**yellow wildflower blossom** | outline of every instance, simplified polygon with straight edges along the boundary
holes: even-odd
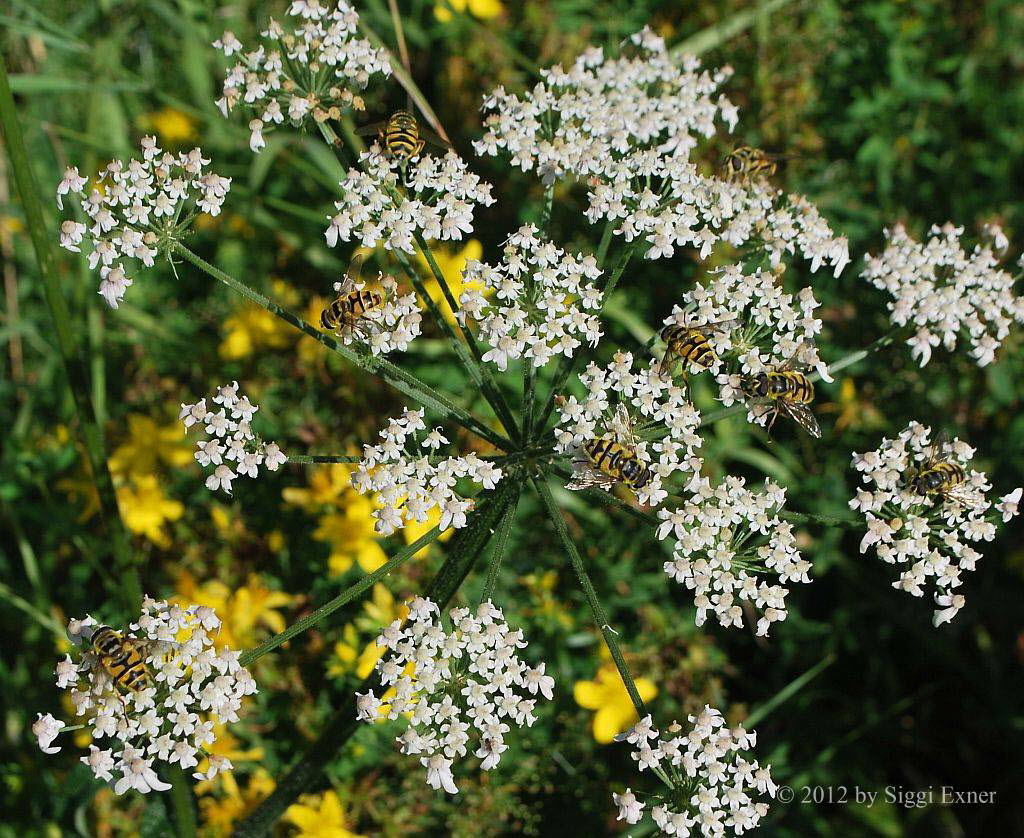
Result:
[[[298,343],[296,348],[301,365],[310,365],[324,357],[328,348],[318,341],[304,337]],[[306,322],[319,325],[321,313],[329,302],[327,297],[315,295],[308,301],[304,316]]]
[[[169,547],[170,540],[164,526],[165,522],[178,520],[182,517],[184,510],[183,503],[165,496],[154,475],[137,475],[131,484],[121,486],[116,489],[117,499],[122,518],[127,528],[132,532],[141,535],[159,547]]]
[[[348,823],[341,800],[335,791],[330,790],[318,795],[302,795],[297,803],[290,806],[285,812],[284,819],[299,829],[293,838],[364,838],[348,829]]]
[[[146,129],[154,132],[157,136],[159,142],[168,145],[174,146],[193,141],[196,136],[196,124],[194,119],[183,111],[168,106],[144,115],[139,120]]]
[[[266,587],[257,574],[251,574],[245,586],[233,589],[219,580],[209,580],[200,584],[186,571],[178,576],[175,587],[177,595],[170,600],[180,605],[192,604],[209,606],[213,608],[223,622],[216,639],[217,645],[226,645],[236,649],[245,649],[256,645],[261,628],[276,633],[283,631],[286,625],[284,618],[277,609],[292,605],[297,598],[292,595]]]
[[[318,512],[324,505],[334,504],[351,488],[350,475],[355,466],[346,464],[331,464],[310,470],[308,481],[308,488],[287,488],[282,491],[282,497],[286,503],[303,508],[306,512]]]
[[[614,664],[609,662],[600,666],[593,681],[579,681],[574,684],[574,698],[581,707],[596,711],[592,725],[593,735],[596,741],[603,744],[611,743],[616,735],[627,730],[639,720],[623,681]],[[650,679],[638,677],[635,681],[637,691],[644,702],[649,701],[657,695],[658,689]]]
[[[246,304],[224,321],[225,336],[218,350],[221,357],[227,360],[238,360],[249,356],[255,351],[263,349],[280,349],[288,346],[292,338],[292,329],[286,323],[265,309],[254,304]]]
[[[468,9],[473,16],[484,20],[496,18],[504,11],[500,0],[436,0],[434,10],[435,18],[443,23],[451,20],[453,16],[452,11],[463,13]]]
[[[218,776],[222,777],[222,796],[204,795],[198,800],[202,821],[201,834],[210,838],[221,838],[229,835],[235,823],[250,814],[275,788],[275,782],[268,772],[262,768],[258,768],[248,780],[244,790],[239,786],[233,772],[225,772]]]
[[[331,549],[328,563],[331,574],[344,574],[357,562],[364,572],[373,572],[387,561],[387,557],[377,540],[377,534],[374,528],[374,520],[371,516],[374,506],[371,500],[354,492],[348,492],[343,507],[340,511],[327,513],[320,517],[317,527],[313,534],[314,539],[328,543]]]
[[[464,282],[463,272],[468,262],[481,259],[483,251],[481,241],[474,239],[469,239],[461,250],[454,252],[448,248],[439,246],[431,247],[434,258],[454,298],[458,302],[461,294],[468,290],[480,290],[485,286],[477,280],[469,283]],[[434,276],[425,258],[418,254],[424,280],[424,285],[428,295],[439,307],[446,320],[453,325],[457,322],[445,298],[440,285]]]
[[[128,439],[115,449],[109,460],[110,471],[116,476],[152,474],[161,462],[173,468],[180,468],[193,461],[192,446],[182,433],[182,426],[177,421],[162,425],[144,414],[131,414],[127,417]]]
[[[414,521],[407,521],[401,532],[406,545],[410,545],[416,541],[440,523],[441,513],[440,508],[434,507],[428,513],[426,520],[422,522]],[[443,542],[449,540],[455,531],[454,528],[449,528],[440,535],[437,540]],[[430,549],[430,544],[414,554],[413,558],[424,558]]]

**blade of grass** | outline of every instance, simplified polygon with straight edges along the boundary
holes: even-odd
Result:
[[[108,466],[102,431],[97,421],[89,390],[88,376],[71,328],[72,322],[56,271],[52,247],[53,237],[49,234],[40,198],[41,193],[30,166],[17,112],[9,84],[4,60],[0,59],[0,118],[12,171],[25,213],[26,224],[39,265],[44,297],[53,321],[53,330],[73,396],[84,445],[98,493],[102,518],[106,527],[120,582],[119,594],[128,614],[137,613],[141,600],[141,586],[137,564],[132,559],[130,541],[119,512],[113,484]]]
[[[675,60],[686,54],[700,55],[720,46],[754,25],[762,16],[779,10],[790,4],[794,0],[763,0],[750,9],[744,9],[680,42],[670,49],[670,54]]]
[[[356,693],[379,688],[379,680],[375,671],[366,678],[358,689],[349,695],[318,738],[309,746],[302,757],[277,784],[274,792],[237,826],[232,834],[232,838],[251,838],[266,835],[292,802],[321,778],[325,768],[361,725],[356,716]],[[494,527],[510,503],[519,495],[522,485],[510,477],[502,482],[478,507],[465,526],[456,533],[448,548],[448,556],[423,595],[432,599],[443,612],[459,588],[488,542]]]

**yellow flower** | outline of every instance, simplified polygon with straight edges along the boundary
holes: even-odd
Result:
[[[343,631],[342,639],[335,644],[334,655],[328,665],[328,675],[339,677],[354,671],[358,677],[364,678],[371,673],[376,663],[383,655],[385,648],[376,644],[376,637],[382,628],[397,619],[404,619],[408,613],[407,605],[396,603],[393,594],[383,585],[378,583],[374,585],[371,599],[363,604],[363,613],[354,623],[346,625]],[[359,653],[359,631],[373,635],[369,642]]]
[[[203,823],[202,834],[211,838],[219,838],[229,835],[235,822],[246,816],[274,790],[275,782],[266,770],[258,767],[248,781],[244,790],[240,789],[233,772],[226,772],[218,776],[222,778],[221,784],[224,795],[217,797],[207,794],[200,797],[199,806]]]
[[[289,594],[266,587],[258,575],[252,573],[244,587],[233,589],[219,580],[209,580],[199,585],[188,572],[183,572],[177,579],[175,589],[177,593],[171,601],[183,605],[192,604],[209,606],[215,610],[222,623],[216,642],[238,650],[256,645],[258,629],[262,627],[276,633],[284,630],[286,624],[282,615],[276,610],[293,604],[297,598]]]
[[[304,338],[298,342],[296,347],[300,363],[304,365],[313,364],[325,355],[328,348],[318,341],[308,338]],[[308,302],[304,316],[306,323],[319,324],[321,313],[328,304],[329,300],[325,297],[316,294]]]
[[[436,0],[434,11],[436,19],[442,22],[448,22],[453,18],[452,10],[461,13],[466,11],[467,7],[472,15],[481,19],[491,19],[500,15],[504,8],[499,0]]]
[[[599,668],[593,681],[579,681],[574,684],[574,697],[577,703],[584,708],[596,711],[593,720],[593,735],[596,741],[603,744],[611,743],[616,735],[627,730],[638,720],[638,716],[619,673],[613,663],[606,663]],[[648,678],[637,678],[634,683],[642,700],[646,702],[654,698],[658,691],[656,685]]]
[[[132,484],[121,486],[116,489],[118,504],[126,527],[133,533],[140,534],[159,547],[169,547],[170,540],[164,528],[165,522],[178,520],[183,516],[184,505],[179,501],[167,498],[158,484],[155,475],[137,475]]]
[[[447,248],[438,246],[431,249],[436,262],[454,298],[458,302],[461,294],[468,290],[479,290],[484,287],[482,283],[476,281],[468,283],[463,282],[463,272],[468,261],[480,260],[483,252],[482,244],[477,239],[469,239],[460,251],[454,252]],[[439,307],[446,320],[453,325],[457,322],[444,296],[442,289],[422,254],[417,254],[425,277],[424,286],[429,296]]]
[[[311,470],[309,477],[309,485],[307,489],[295,488],[287,488],[282,491],[282,497],[286,503],[303,508],[306,512],[318,512],[323,506],[336,503],[350,488],[350,474],[355,466],[346,464],[331,464]]]
[[[364,572],[373,572],[387,561],[387,557],[377,540],[377,534],[374,529],[374,520],[371,516],[374,506],[371,500],[354,492],[348,492],[343,507],[339,512],[328,512],[319,518],[318,525],[313,534],[314,539],[330,544],[329,569],[332,574],[343,574],[351,568],[355,561]]]
[[[266,309],[254,304],[246,304],[224,321],[225,336],[219,348],[219,355],[226,360],[240,360],[261,349],[279,349],[288,346],[293,336],[293,329]]]
[[[327,791],[320,795],[301,795],[299,803],[293,804],[285,811],[284,819],[300,829],[293,838],[361,838],[363,837],[349,830],[347,820],[339,797],[335,791]]]
[[[193,140],[196,135],[195,122],[191,116],[177,109],[168,106],[141,116],[140,122],[156,133],[159,142],[169,145],[179,145]]]
[[[137,475],[151,475],[161,461],[172,468],[180,468],[193,461],[192,446],[184,436],[182,427],[177,421],[161,425],[148,416],[141,414],[132,414],[128,416],[128,439],[115,449],[109,460],[109,466],[114,476]]]

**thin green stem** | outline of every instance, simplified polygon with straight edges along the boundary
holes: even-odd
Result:
[[[472,365],[467,362],[473,375],[507,431],[514,440],[519,435],[518,426],[507,402],[499,389],[489,365],[485,362],[475,336],[464,324],[456,320],[475,361],[477,368],[475,372]],[[417,244],[435,279],[453,315],[457,315],[459,306],[442,271],[437,263],[430,247],[418,231],[415,235]],[[457,350],[459,346],[457,337],[452,333],[451,338]],[[446,319],[442,318],[443,325],[447,325],[450,333],[451,329]],[[407,274],[411,269],[406,267]]]
[[[480,604],[492,598],[503,559],[508,538],[511,530],[518,504],[518,495],[508,507],[502,519],[494,538],[494,544],[486,578],[484,586],[480,596]]]
[[[265,641],[257,647],[242,654],[240,658],[241,665],[247,666],[297,635],[318,624],[331,614],[370,588],[378,581],[389,574],[422,549],[437,539],[441,533],[439,527],[435,527],[414,542],[397,553],[381,567],[365,576],[334,598],[310,614],[289,626],[284,630]]]
[[[564,519],[554,500],[546,480],[542,477],[531,480],[566,550],[591,609],[595,622],[600,629],[635,709],[640,717],[646,715],[644,704],[619,646],[615,631],[611,627],[605,612],[587,572],[582,559],[568,532]]]
[[[795,523],[816,523],[828,526],[851,528],[860,528],[864,526],[863,520],[813,513],[806,513],[784,510],[779,513],[779,517],[783,520]]]
[[[119,592],[128,614],[137,613],[141,600],[141,586],[138,567],[133,558],[129,536],[120,515],[106,453],[102,430],[90,394],[89,377],[72,331],[72,322],[56,270],[52,246],[53,236],[48,229],[40,198],[43,193],[35,180],[28,157],[4,62],[0,58],[0,119],[15,181],[25,213],[26,224],[39,265],[44,297],[53,322],[52,333],[55,337],[74,400],[83,442],[99,498],[101,516],[107,531],[120,582]]]
[[[512,447],[509,441],[486,426],[481,421],[453,403],[448,398],[414,376],[387,360],[367,353],[356,352],[331,335],[321,331],[301,318],[203,259],[178,241],[174,246],[174,252],[205,272],[271,313],[318,341],[364,370],[378,376],[401,392],[462,426],[503,450],[508,450]]]
[[[362,455],[288,455],[288,462],[298,464],[338,464],[357,463],[362,460]]]
[[[193,838],[197,833],[197,828],[194,793],[188,777],[179,765],[172,765],[169,770],[171,788],[169,794],[171,801],[171,809],[175,831],[174,834],[180,838]]]
[[[606,224],[600,240],[596,256],[597,261],[599,266],[604,267],[608,249],[610,245],[614,228],[614,222],[610,219]]]
[[[828,367],[829,374],[838,372],[862,360],[870,354],[893,343],[902,333],[909,332],[909,327],[901,326],[892,330],[863,348],[850,353]]]

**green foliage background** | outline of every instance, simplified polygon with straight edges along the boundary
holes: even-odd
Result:
[[[559,495],[635,672],[657,683],[656,718],[663,721],[711,701],[737,721],[824,660],[824,669],[758,724],[758,755],[798,800],[773,806],[763,831],[779,835],[1009,835],[1023,821],[1024,565],[1019,523],[1004,528],[964,585],[968,604],[952,625],[932,629],[930,604],[891,589],[892,569],[858,552],[859,533],[810,525],[802,535],[815,580],[791,593],[790,616],[764,643],[745,631],[694,628],[691,602],[661,574],[662,547],[634,521]],[[901,220],[919,236],[933,223],[1002,221],[1018,256],[1024,229],[1024,7],[1011,0],[965,3],[946,0],[791,3],[714,45],[703,59],[736,68],[727,92],[741,107],[739,140],[793,155],[779,176],[788,189],[806,193],[850,243],[855,260],[840,279],[813,278],[827,326],[823,357],[838,358],[886,331],[884,299],[857,277],[863,253],[879,248],[883,227]],[[225,122],[213,106],[223,66],[208,42],[229,27],[245,41],[281,4],[259,2],[10,0],[0,11],[3,53],[17,94],[36,177],[47,194],[71,162],[87,173],[133,152],[152,112],[170,106],[191,116],[215,170],[235,178],[227,206],[233,220],[197,232],[190,244],[212,262],[264,289],[280,276],[305,304],[339,277],[349,254],[327,250],[321,236],[338,167],[315,136],[277,134],[260,157],[250,154],[241,118]],[[88,613],[115,620],[105,531],[56,485],[83,468],[73,411],[9,171],[0,173],[5,291],[0,390],[0,576],[1,836],[169,834],[164,800],[95,801],[96,789],[70,744],[55,758],[40,754],[28,729],[37,712],[61,714],[51,672],[59,650],[47,622]],[[364,834],[601,834],[617,832],[609,791],[641,784],[625,746],[597,745],[589,734],[590,713],[572,701],[572,683],[595,676],[599,641],[566,560],[531,496],[522,503],[497,596],[557,680],[556,704],[486,779],[461,778],[458,799],[442,800],[425,787],[419,767],[393,755],[392,731],[366,731],[332,764],[330,776],[348,808],[351,829]],[[60,263],[76,335],[90,368],[93,398],[111,448],[123,439],[129,412],[167,422],[176,407],[235,377],[257,396],[266,433],[291,451],[339,451],[367,440],[400,403],[394,394],[332,358],[300,363],[292,346],[226,362],[218,354],[224,323],[239,303],[188,266],[143,271],[117,313],[103,307],[88,269],[65,253]],[[978,447],[978,459],[999,491],[1024,483],[1020,335],[1013,335],[987,370],[941,351],[924,371],[897,345],[820,389],[822,425],[842,424],[817,444],[786,429],[772,443],[738,417],[715,424],[705,445],[709,468],[781,480],[796,510],[840,514],[853,484],[848,457],[915,420],[952,429]],[[745,1],[523,0],[488,22],[464,15],[440,24],[427,0],[400,2],[416,78],[463,154],[479,131],[479,97],[498,83],[517,90],[531,83],[530,66],[567,62],[590,43],[612,45],[647,23],[675,44],[758,7]],[[241,487],[226,505],[237,535],[227,539],[209,518],[211,499],[194,468],[164,474],[163,491],[186,505],[165,549],[138,539],[146,591],[167,596],[181,570],[236,586],[256,571],[269,586],[298,596],[287,620],[328,599],[357,576],[330,577],[309,516],[281,503],[282,488],[306,485],[303,470],[295,466]],[[262,662],[256,672],[263,688],[238,736],[264,748],[263,767],[277,777],[357,681],[326,676],[326,653],[361,608],[358,602]],[[662,262],[634,264],[609,307],[607,354],[617,345],[636,350],[699,270],[689,253]],[[519,222],[540,216],[540,187],[496,159],[471,162],[496,187],[497,205],[481,214],[477,232],[487,257]],[[921,790],[996,790],[994,806],[802,803],[804,786]],[[576,249],[596,248],[596,231],[581,225],[579,190],[556,192],[552,236]],[[432,384],[459,392],[459,380],[433,334],[403,362]],[[438,553],[388,584],[397,595],[411,594],[442,558]],[[368,90],[368,114],[375,119],[403,103],[400,88]],[[368,25],[392,43],[385,2],[358,3]],[[731,145],[725,140],[702,151],[713,164]],[[545,592],[535,578],[553,569],[557,583]],[[47,196],[53,238],[60,222]]]

